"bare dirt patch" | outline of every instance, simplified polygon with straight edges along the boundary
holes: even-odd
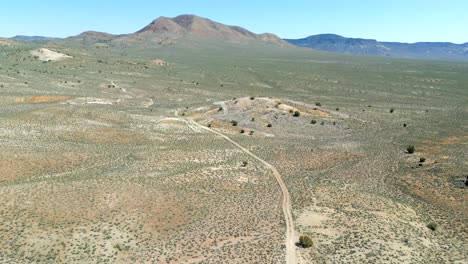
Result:
[[[164,66],[167,65],[167,62],[164,61],[160,59],[157,59],[152,61],[151,60],[151,64],[160,66]]]
[[[44,48],[40,48],[40,49],[32,51],[31,50],[31,54],[34,56],[37,56],[38,59],[42,61],[58,61],[70,58],[74,58],[72,56],[66,55],[62,53],[57,52]]]
[[[47,103],[60,102],[68,100],[71,97],[67,96],[32,96],[28,97],[19,97],[15,99],[15,102],[18,103]]]

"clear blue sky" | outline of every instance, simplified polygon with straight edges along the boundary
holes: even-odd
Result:
[[[350,37],[374,38],[383,41],[415,42],[420,41],[446,41],[458,43],[468,42],[468,0],[298,0],[269,1],[263,0],[163,0],[41,0],[2,0],[0,4],[0,37],[10,37],[17,35],[38,35],[60,37],[75,35],[87,30],[102,31],[115,34],[130,33],[140,29],[159,16],[173,17],[182,14],[194,14],[226,24],[242,26],[256,33],[272,32],[283,38],[298,38],[321,33],[334,33]]]

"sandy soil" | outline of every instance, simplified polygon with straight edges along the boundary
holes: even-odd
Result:
[[[37,56],[39,60],[44,61],[58,61],[63,60],[68,58],[72,58],[74,57],[70,56],[57,52],[44,48],[40,48],[40,49],[32,51],[31,52],[32,55]]]

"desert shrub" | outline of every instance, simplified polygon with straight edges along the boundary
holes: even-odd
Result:
[[[420,162],[423,163],[427,160],[423,157],[420,157]]]
[[[248,163],[247,161],[243,161],[242,163],[242,167],[246,167]]]
[[[323,120],[320,124],[320,125],[324,125],[325,123]]]
[[[321,106],[321,103],[320,102],[316,102],[315,105],[317,106]]]
[[[313,246],[313,243],[312,239],[308,236],[300,236],[299,241],[299,245],[304,248],[308,248]]]
[[[336,108],[336,111],[339,111],[340,109],[341,108]]]
[[[311,120],[310,124],[311,123],[312,124],[316,124],[318,122],[315,120]]]
[[[407,126],[406,122],[404,125],[403,123],[403,127],[407,127]]]
[[[427,227],[428,228],[433,231],[437,231],[436,230],[438,226],[436,223],[432,222],[428,224]]]
[[[245,133],[245,131],[246,130],[242,129],[240,131],[241,134]]]
[[[293,116],[295,117],[299,117],[300,116],[300,112],[298,111],[294,111]]]
[[[390,113],[393,113],[394,112],[394,108],[391,108],[390,111]]]
[[[232,126],[237,126],[238,122],[234,120],[231,121]]]
[[[268,127],[272,127],[272,124],[270,123],[266,126]]]
[[[251,95],[250,100],[254,100],[255,98],[256,97],[252,96]]]
[[[251,119],[251,122],[254,122],[255,120],[255,118],[253,116]]]
[[[249,133],[249,135],[253,135],[254,133],[254,131],[252,129]]]
[[[209,122],[207,125],[208,128],[211,128],[212,126],[211,122],[210,124]]]
[[[415,151],[415,146],[413,145],[408,145],[406,149],[406,151],[410,154],[414,153]]]

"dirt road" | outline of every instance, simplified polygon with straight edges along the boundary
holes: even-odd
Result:
[[[291,211],[291,198],[287,187],[283,181],[281,176],[275,167],[266,161],[262,159],[245,148],[227,136],[219,132],[207,127],[201,125],[192,120],[187,119],[177,118],[177,119],[188,124],[190,127],[194,126],[206,130],[219,136],[223,138],[237,147],[245,153],[263,164],[272,171],[281,190],[283,198],[282,201],[282,208],[285,219],[286,227],[286,263],[291,264],[296,263],[295,240],[295,232],[293,219]],[[176,119],[176,118],[172,118],[172,120]]]

